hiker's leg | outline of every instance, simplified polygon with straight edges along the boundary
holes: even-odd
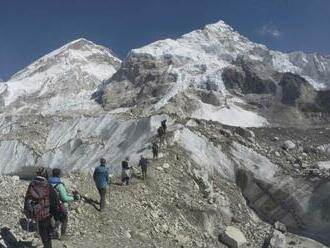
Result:
[[[62,221],[61,226],[61,235],[65,235],[67,229],[68,223],[68,213],[66,213],[65,216]]]
[[[143,179],[144,181],[146,179],[147,169],[145,168],[144,167],[142,171]]]
[[[97,188],[99,195],[100,199],[99,204],[101,203],[101,189],[99,188]]]
[[[106,189],[104,188],[99,188],[98,191],[99,191],[100,199],[100,209],[104,209],[105,205],[105,201]]]
[[[52,228],[51,225],[50,218],[48,218],[44,220],[38,222],[39,230],[39,234],[41,238],[44,248],[52,248],[51,239],[51,232]]]
[[[60,239],[61,235],[61,230],[60,232],[61,225],[61,221],[56,221],[55,224],[54,229],[54,233],[56,236],[56,238]]]
[[[100,208],[101,210],[104,209],[105,205],[106,188],[102,188],[101,190],[100,188],[100,194],[101,198],[100,203]]]

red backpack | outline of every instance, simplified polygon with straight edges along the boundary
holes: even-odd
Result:
[[[27,218],[33,219],[37,221],[43,220],[44,219],[50,216],[50,188],[48,187],[52,187],[47,183],[35,181],[33,181],[29,186],[26,195],[24,205],[24,212]]]

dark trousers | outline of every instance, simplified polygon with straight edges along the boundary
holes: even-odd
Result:
[[[62,222],[61,225],[62,223],[61,228],[61,235],[65,235],[66,233],[66,232],[68,225],[68,215],[66,215],[65,220],[64,218]]]
[[[145,180],[147,175],[147,166],[143,166],[145,167],[141,167],[142,175],[143,180]]]
[[[156,158],[158,158],[158,150],[154,150],[151,152],[153,152],[153,156],[154,160]]]
[[[100,210],[103,210],[105,208],[106,192],[106,188],[98,188],[98,190],[100,197]]]
[[[122,180],[123,185],[125,183],[127,185],[129,185],[129,182],[130,178],[128,177],[123,177]]]
[[[51,223],[51,219],[50,217],[43,220],[39,221],[38,222],[38,226],[39,234],[41,238],[44,248],[52,248],[51,237],[52,228]]]
[[[66,233],[66,232],[68,225],[68,213],[66,210],[66,212],[62,217],[61,219],[56,221],[56,228],[59,228],[60,225],[60,229],[61,235],[65,235]]]

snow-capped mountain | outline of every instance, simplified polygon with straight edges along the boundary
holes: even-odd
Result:
[[[30,109],[40,112],[48,113],[61,111],[80,110],[90,108],[93,103],[90,99],[91,95],[103,81],[109,78],[118,68],[121,62],[110,49],[97,45],[85,39],[79,39],[69,43],[39,59],[21,71],[17,73],[1,87],[1,96],[3,100],[3,108],[19,111]]]
[[[326,56],[318,53],[310,54],[305,54],[301,52],[295,52],[289,54],[289,58],[290,62],[301,69],[300,73],[310,82],[320,88],[330,88],[330,56]]]
[[[208,25],[203,29],[186,34],[175,40],[169,39],[158,41],[138,49],[133,49],[116,74],[108,81],[108,85],[102,92],[103,96],[101,100],[104,106],[109,109],[128,106],[148,106],[157,111],[163,107],[170,111],[197,118],[213,120],[230,125],[247,126],[261,126],[268,125],[273,111],[269,109],[262,114],[255,106],[248,104],[248,100],[241,96],[242,90],[234,81],[252,73],[254,77],[251,81],[251,85],[244,85],[252,90],[246,93],[268,94],[281,102],[282,95],[291,95],[290,90],[304,91],[302,85],[312,91],[328,88],[330,84],[327,80],[330,71],[329,66],[330,61],[329,57],[318,55],[285,54],[277,51],[269,50],[266,46],[254,43],[242,36],[222,21],[214,24]],[[266,88],[270,87],[274,90],[270,91],[254,91],[253,89]],[[309,103],[317,101],[318,97],[308,97]],[[286,73],[296,75],[292,83]],[[120,95],[125,92],[127,97],[118,101]],[[235,75],[228,76],[228,70],[236,71]],[[245,66],[248,71],[242,68],[242,62]],[[190,99],[188,104],[184,98]],[[253,85],[258,81],[259,85]],[[179,102],[183,102],[183,107]],[[291,84],[287,87],[282,86]],[[312,85],[311,89],[307,86]]]

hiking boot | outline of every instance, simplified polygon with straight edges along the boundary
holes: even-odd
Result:
[[[56,228],[53,233],[53,238],[56,239],[60,240],[62,235],[61,234],[60,228]]]

